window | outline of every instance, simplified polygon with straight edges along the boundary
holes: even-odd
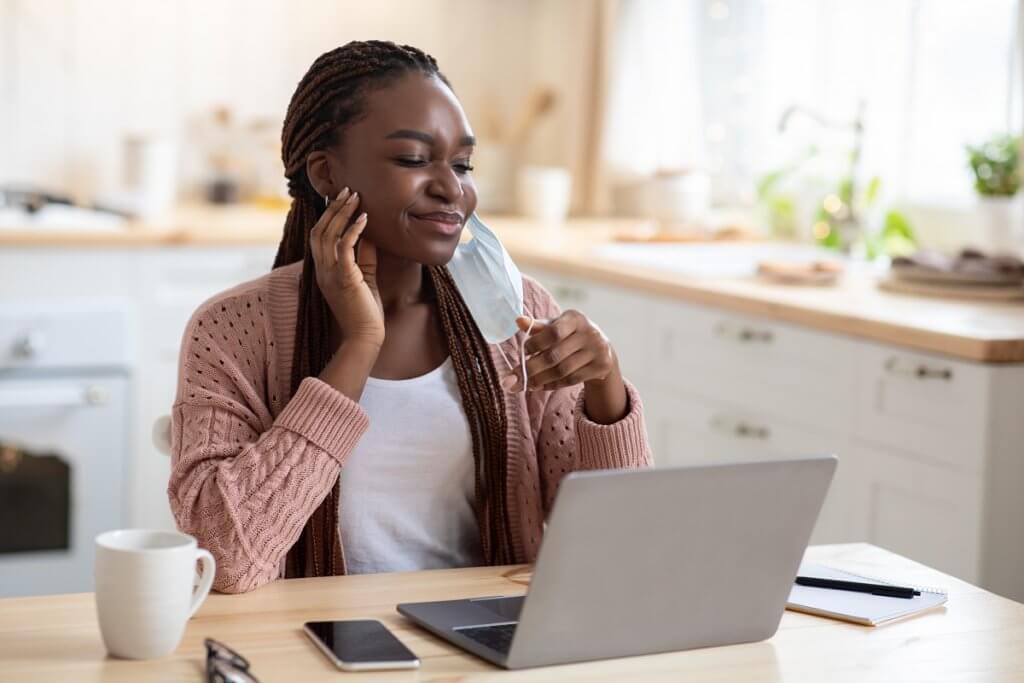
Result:
[[[703,167],[711,173],[716,204],[752,204],[757,177],[798,157],[812,144],[822,151],[816,172],[838,174],[853,142],[852,124],[862,105],[863,147],[858,172],[861,182],[877,174],[888,199],[917,204],[967,206],[974,197],[964,146],[1000,132],[1019,132],[1024,116],[1021,112],[1016,0],[688,0],[669,12],[661,1],[625,0],[620,6],[618,45],[619,73],[612,75],[608,159],[615,170],[648,173],[667,163]],[[658,114],[639,114],[628,131],[614,112],[639,108],[636,97],[655,84],[675,90],[676,98],[665,95],[650,101],[658,107]],[[699,127],[699,133],[679,142],[671,131],[680,124]],[[805,108],[787,118],[785,132],[780,131],[780,117],[792,104]],[[644,136],[644,141],[630,144],[628,136]],[[657,140],[674,145],[668,149],[653,144]],[[823,128],[814,116],[835,125]]]

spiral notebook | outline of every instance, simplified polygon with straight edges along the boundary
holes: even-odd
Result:
[[[939,589],[914,586],[921,594],[910,599],[889,597],[843,590],[793,585],[787,604],[787,609],[872,626],[877,626],[908,617],[943,605],[947,600],[947,593]],[[867,582],[895,585],[883,580],[842,571],[804,561],[800,566],[799,575],[820,578]]]

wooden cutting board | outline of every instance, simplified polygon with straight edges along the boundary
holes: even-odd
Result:
[[[993,301],[1009,301],[1024,300],[1024,287],[1010,286],[965,285],[941,284],[914,282],[887,277],[878,281],[878,288],[891,292],[943,298],[951,298]]]

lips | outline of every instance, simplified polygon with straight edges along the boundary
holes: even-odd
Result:
[[[435,231],[445,235],[453,235],[459,232],[464,221],[462,214],[455,212],[433,212],[422,214],[412,214],[412,218]]]
[[[415,214],[414,217],[430,221],[436,222],[457,224],[461,225],[464,219],[460,213],[454,212],[431,212],[433,213],[421,214]]]

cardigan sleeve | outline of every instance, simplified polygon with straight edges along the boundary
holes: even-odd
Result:
[[[303,525],[336,483],[342,463],[368,428],[369,420],[360,405],[313,376],[305,379],[275,420],[267,407],[264,352],[269,344],[267,328],[258,326],[257,301],[239,297],[206,304],[195,314],[187,327],[181,351],[177,394],[172,415],[172,460],[168,491],[170,505],[179,529],[196,537],[200,546],[210,551],[217,563],[214,589],[224,592],[245,592],[276,579],[280,574],[281,560],[300,535]]]
[[[628,406],[626,415],[614,423],[605,425],[594,422],[587,417],[584,407],[583,386],[578,385],[545,392],[542,414],[537,431],[534,435],[543,497],[543,508],[545,515],[549,513],[562,478],[571,471],[584,470],[648,467],[653,464],[643,413],[641,397],[633,385],[626,379]],[[544,319],[557,317],[561,312],[556,302],[542,286],[528,278],[524,278],[524,306],[531,316]]]

